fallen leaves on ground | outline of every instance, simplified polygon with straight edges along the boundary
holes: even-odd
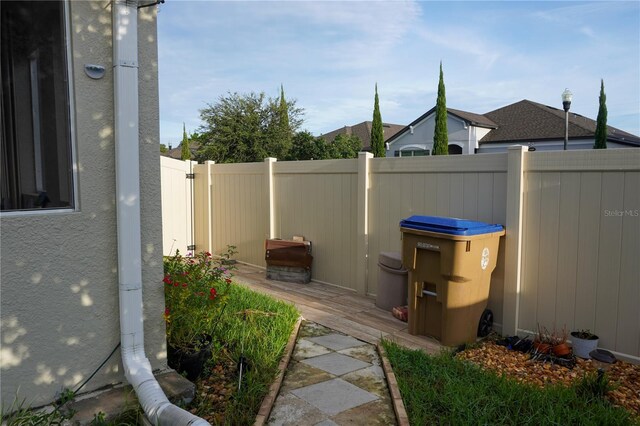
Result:
[[[530,383],[543,387],[550,384],[558,383],[568,386],[585,375],[591,373],[597,373],[598,368],[594,361],[577,358],[575,367],[571,369],[547,362],[542,362],[530,359],[530,355],[508,349],[493,342],[486,342],[477,347],[465,350],[457,354],[458,358],[469,361],[479,366],[507,376],[522,382]],[[613,404],[630,410],[636,417],[640,417],[640,366],[618,360],[615,364],[611,365],[607,375],[615,385],[615,389],[607,394],[606,398]]]
[[[237,390],[237,370],[235,362],[229,359],[223,359],[211,369],[210,374],[204,376],[196,381],[196,399],[191,412],[200,416],[212,424],[223,424],[225,417],[225,410],[227,405]]]

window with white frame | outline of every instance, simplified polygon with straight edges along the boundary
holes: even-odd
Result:
[[[1,169],[0,210],[5,211],[70,208],[74,207],[70,103],[67,52],[65,6],[62,1],[4,1],[0,4],[1,26],[1,65],[0,69],[1,85]]]
[[[430,155],[430,151],[426,149],[412,148],[408,149],[403,149],[394,151],[394,156],[397,157],[405,157],[422,156],[426,156]]]

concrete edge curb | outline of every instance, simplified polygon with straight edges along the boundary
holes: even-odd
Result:
[[[289,364],[293,350],[295,346],[303,317],[299,316],[297,321],[294,326],[286,346],[285,351],[278,367],[279,372],[276,378],[270,387],[268,393],[263,400],[255,420],[253,426],[262,426],[266,424],[280,389],[284,376],[286,370]]]
[[[393,371],[385,350],[380,341],[376,345],[377,350],[381,360],[382,365],[387,381],[388,388],[391,396],[391,400],[398,424],[398,426],[410,426],[408,416],[401,396],[396,377]]]

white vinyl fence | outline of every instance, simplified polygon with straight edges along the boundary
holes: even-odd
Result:
[[[640,149],[537,152],[529,152],[517,145],[506,153],[440,157],[376,158],[362,152],[358,159],[288,162],[266,159],[264,163],[193,165],[195,249],[221,253],[228,244],[238,246],[238,260],[264,267],[264,239],[302,235],[313,243],[312,279],[371,295],[376,295],[378,254],[383,251],[401,251],[400,220],[415,214],[457,217],[505,225],[507,233],[502,239],[497,266],[492,279],[489,307],[493,310],[498,328],[509,334],[536,331],[538,324],[549,329],[590,329],[601,337],[600,345],[631,358],[640,359],[640,179]],[[188,170],[191,164],[163,158],[163,215],[164,243],[180,248],[190,240],[188,205],[175,202],[187,198],[182,192],[190,186],[176,170]]]

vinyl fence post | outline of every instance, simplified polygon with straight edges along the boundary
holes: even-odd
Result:
[[[265,165],[265,169],[266,185],[268,212],[267,234],[267,238],[270,239],[276,238],[275,221],[275,209],[274,186],[274,178],[273,171],[274,165],[277,160],[278,159],[269,157],[264,159]]]
[[[505,255],[505,274],[503,300],[503,335],[517,335],[521,284],[523,236],[523,211],[524,189],[524,172],[526,165],[527,148],[523,146],[512,146],[508,148],[507,180],[506,217]]]
[[[213,234],[212,213],[213,209],[212,190],[213,185],[212,176],[212,168],[215,162],[208,160],[201,164],[195,164],[193,168],[194,176],[194,219],[196,252],[205,251],[214,252],[213,242]]]
[[[369,180],[369,169],[370,161],[373,157],[373,154],[369,152],[360,152],[358,155],[358,163],[357,218],[357,238],[356,289],[358,294],[366,295],[368,290],[368,217],[369,213],[368,204],[369,189],[370,185]]]

